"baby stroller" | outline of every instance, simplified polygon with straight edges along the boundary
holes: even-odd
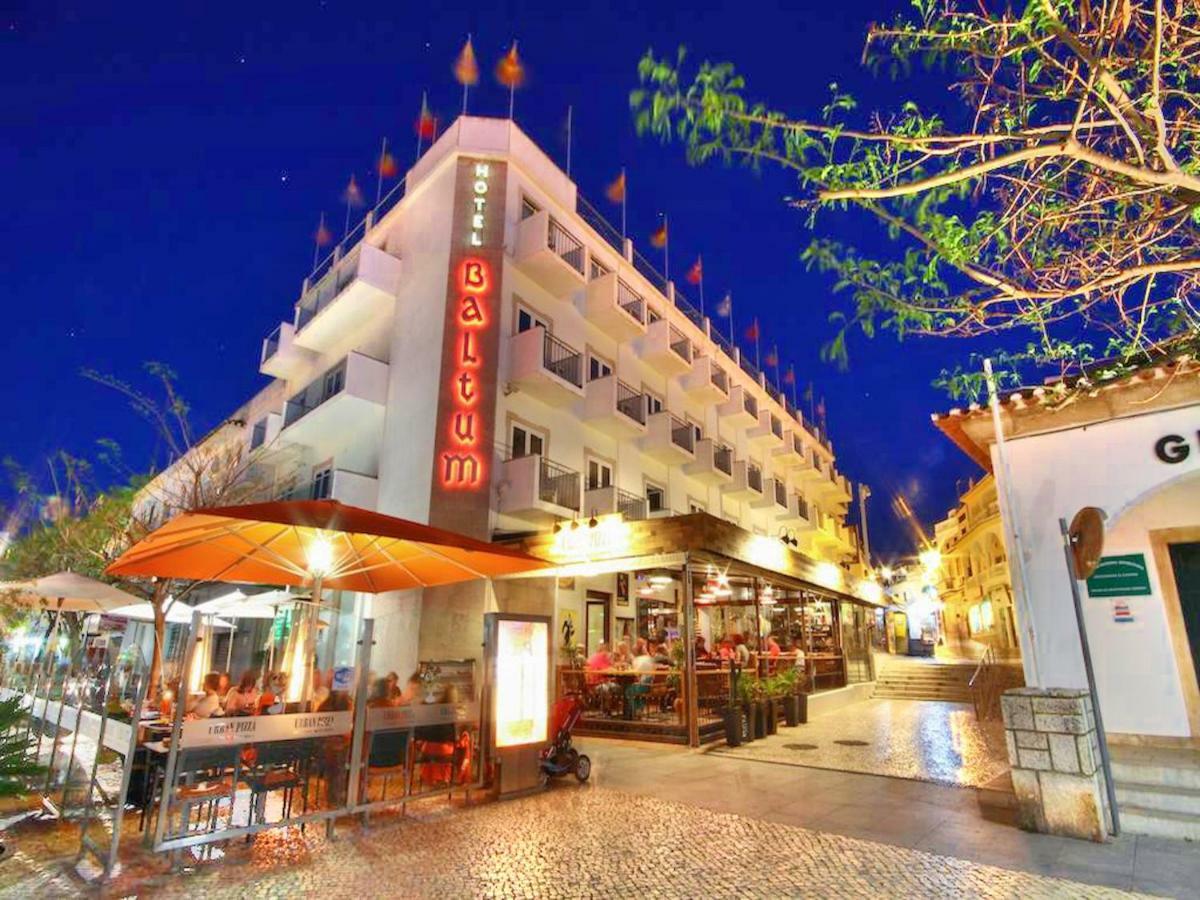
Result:
[[[579,753],[572,745],[571,734],[584,709],[581,698],[576,694],[570,694],[556,701],[552,709],[552,729],[554,736],[552,743],[542,751],[539,757],[539,781],[543,787],[547,786],[551,777],[559,777],[573,773],[579,782],[585,782],[590,774],[591,765],[589,757]]]

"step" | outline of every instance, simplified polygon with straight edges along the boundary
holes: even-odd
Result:
[[[1117,780],[1116,790],[1119,808],[1123,810],[1127,806],[1165,812],[1179,813],[1200,817],[1200,789],[1154,784],[1127,783]]]
[[[1136,806],[1127,806],[1122,805],[1119,809],[1121,829],[1129,833],[1191,841],[1200,841],[1200,817],[1179,813],[1159,811]]]
[[[1110,745],[1114,780],[1119,784],[1156,785],[1189,789],[1200,789],[1200,752],[1185,750],[1169,750],[1127,747],[1119,745]]]
[[[1010,771],[1005,771],[989,781],[975,788],[978,805],[983,809],[1016,809],[1018,805],[1015,795]]]

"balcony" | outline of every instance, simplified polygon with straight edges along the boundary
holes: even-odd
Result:
[[[758,419],[758,423],[747,430],[746,436],[751,443],[764,449],[773,451],[784,446],[784,433],[781,418],[765,409],[760,409]]]
[[[616,341],[626,341],[645,334],[647,329],[645,301],[614,273],[610,272],[595,278],[586,285],[585,315],[589,322],[595,325]]]
[[[326,473],[321,473],[311,481],[284,494],[280,499],[289,500],[322,499],[333,499],[350,506],[372,510],[376,507],[378,492],[378,481],[376,477],[343,469],[334,469]]]
[[[763,491],[761,497],[749,499],[752,508],[769,510],[771,515],[776,515],[786,510],[787,506],[787,496],[786,483],[782,479],[771,477],[763,480]]]
[[[640,437],[646,433],[646,408],[645,397],[641,392],[612,375],[588,381],[584,391],[584,418],[589,426],[617,438]]]
[[[647,518],[647,502],[645,498],[620,489],[615,486],[600,487],[585,491],[583,514],[590,517],[618,513],[627,521],[641,520]]]
[[[745,460],[734,460],[732,468],[732,478],[730,482],[722,487],[722,495],[733,499],[748,500],[763,497],[763,479],[761,469],[753,463]]]
[[[801,494],[793,493],[787,498],[787,509],[779,515],[778,520],[783,524],[789,525],[799,534],[807,533],[813,529],[812,514],[808,502]]]
[[[718,414],[730,424],[738,428],[748,428],[758,423],[759,410],[757,399],[748,389],[741,385],[733,385],[730,390],[728,399],[717,406]]]
[[[286,380],[294,376],[298,370],[311,363],[315,356],[312,352],[297,345],[294,340],[295,328],[292,322],[283,322],[263,341],[259,368],[261,373]]]
[[[553,295],[560,299],[567,299],[586,285],[586,250],[580,240],[572,235],[546,211],[535,212],[520,221],[517,232],[515,258],[517,263]]]
[[[850,484],[846,476],[831,469],[831,480],[833,487],[833,497],[836,503],[846,504],[850,503],[852,499],[852,492]]]
[[[545,524],[555,519],[573,517],[581,512],[581,474],[557,464],[539,455],[530,455],[510,459],[501,464],[498,511],[535,525]]]
[[[368,323],[388,320],[392,313],[399,288],[402,269],[401,260],[378,248],[363,243],[360,249],[340,262],[307,291],[295,307],[295,343],[299,346],[318,353],[331,351],[349,335]]]
[[[694,461],[684,464],[684,472],[697,481],[707,484],[727,485],[732,481],[733,463],[733,449],[711,438],[703,438],[696,442]]]
[[[320,440],[343,440],[347,435],[372,425],[377,429],[382,425],[388,390],[388,364],[354,351],[286,402],[280,439],[306,446],[312,446]]]
[[[566,406],[583,397],[583,359],[579,352],[547,332],[540,325],[510,337],[510,384],[552,406]]]
[[[772,451],[773,462],[775,466],[794,471],[804,467],[807,461],[806,447],[800,433],[794,430],[789,430],[784,433],[783,445]]]
[[[710,356],[697,356],[693,358],[690,372],[682,380],[683,387],[692,399],[705,403],[721,403],[729,398],[729,381],[727,372]]]
[[[808,451],[805,455],[805,460],[803,464],[796,467],[795,471],[799,478],[809,483],[810,488],[815,495],[823,492],[820,486],[826,482],[826,476],[827,464],[815,449],[806,443],[806,447]]]
[[[664,375],[669,376],[682,374],[690,369],[692,361],[692,345],[685,335],[664,317],[650,323],[645,334],[641,339],[641,359]]]
[[[643,452],[664,463],[673,464],[682,464],[694,460],[695,452],[695,432],[691,424],[664,410],[647,417],[647,432],[642,441]]]

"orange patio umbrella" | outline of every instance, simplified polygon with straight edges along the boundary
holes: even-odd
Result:
[[[179,515],[130,548],[105,570],[113,576],[152,576],[205,581],[312,586],[317,597],[322,587],[372,593],[449,584],[474,579],[520,573],[546,567],[549,563],[526,554],[449,531],[328,500],[282,501],[203,509]]]

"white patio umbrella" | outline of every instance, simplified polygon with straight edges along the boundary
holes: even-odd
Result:
[[[257,619],[274,619],[278,606],[284,602],[299,599],[295,596],[282,591],[274,591],[263,594],[247,595],[238,590],[198,604],[193,608],[209,615],[217,615],[232,619],[250,618]],[[286,595],[287,600],[278,599],[274,595]]]
[[[122,618],[142,622],[154,622],[153,607],[146,601],[139,602],[107,611],[106,615],[116,618]],[[191,624],[194,613],[198,607],[193,607],[181,602],[173,602],[169,596],[166,605],[166,622],[170,624]],[[236,626],[232,623],[220,618],[213,616],[210,624],[214,627],[235,630]]]
[[[26,607],[55,613],[42,652],[54,645],[63,612],[107,613],[126,604],[145,603],[135,596],[104,582],[68,571],[64,571],[32,580],[0,582],[0,599]]]

